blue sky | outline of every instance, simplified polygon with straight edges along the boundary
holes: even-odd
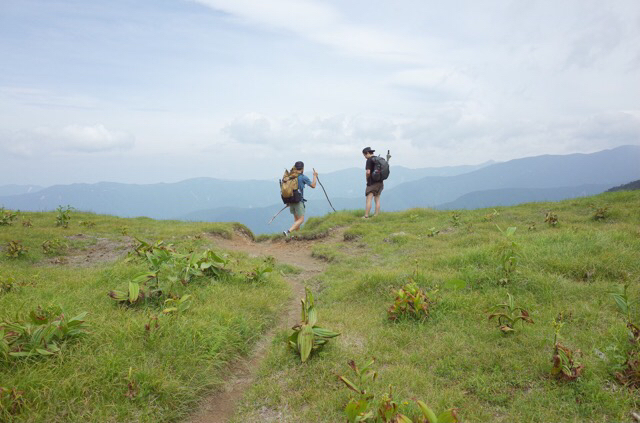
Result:
[[[392,150],[394,164],[417,167],[469,164],[534,155],[591,152],[626,144],[640,144],[640,4],[637,0],[507,1],[482,2],[462,0],[448,2],[397,0],[393,2],[300,0],[110,0],[0,0],[0,165],[3,183],[50,185],[60,183],[110,181],[142,183],[171,182],[201,176],[235,179],[273,179],[298,159],[323,172],[364,165],[360,152],[368,144],[379,151]]]

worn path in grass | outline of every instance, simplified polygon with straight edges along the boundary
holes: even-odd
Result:
[[[331,231],[328,237],[320,240],[309,241],[303,240],[291,240],[287,242],[283,239],[258,243],[254,242],[244,234],[236,232],[231,239],[215,238],[215,245],[227,250],[244,252],[254,257],[272,256],[279,262],[294,266],[302,271],[298,274],[288,275],[286,279],[292,291],[292,296],[285,311],[280,317],[279,321],[258,343],[248,357],[232,364],[228,371],[227,382],[221,391],[217,392],[203,402],[201,407],[187,422],[192,423],[219,423],[228,422],[233,415],[235,406],[245,392],[252,384],[259,368],[276,333],[284,328],[290,328],[299,321],[300,305],[300,299],[304,297],[304,287],[306,282],[324,271],[327,266],[327,262],[312,257],[311,250],[313,245],[319,243],[335,243],[343,240],[343,230],[336,229]]]

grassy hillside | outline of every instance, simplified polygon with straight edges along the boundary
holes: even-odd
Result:
[[[232,254],[228,266],[234,274],[216,278],[206,276],[192,278],[187,285],[177,282],[168,290],[175,296],[191,295],[190,308],[183,312],[162,313],[165,306],[161,301],[130,307],[117,305],[107,294],[111,289],[125,290],[135,275],[150,270],[145,259],[134,254],[134,259],[126,262],[125,257],[138,243],[124,232],[152,242],[163,240],[179,252],[215,250],[216,236],[232,236],[233,225],[191,224],[140,219],[123,219],[72,212],[69,228],[55,227],[56,213],[21,213],[11,226],[0,226],[0,305],[0,328],[9,322],[28,320],[28,314],[39,307],[61,306],[68,318],[87,311],[88,334],[61,344],[61,352],[50,356],[8,357],[0,350],[0,386],[10,390],[0,394],[0,421],[33,422],[156,422],[181,420],[195,405],[197,400],[225,381],[225,364],[240,355],[244,355],[268,328],[273,325],[282,304],[287,302],[289,292],[279,272],[268,273],[267,280],[259,283],[249,281],[244,273],[262,265],[262,261]],[[18,258],[7,258],[7,243],[18,239],[29,252]],[[47,255],[43,251],[42,242],[59,240]],[[162,268],[161,275],[169,274],[174,270]],[[30,221],[33,227],[23,227],[22,221]]]
[[[331,262],[329,269],[312,284],[321,326],[343,333],[302,366],[284,341],[289,332],[283,330],[263,368],[259,380],[243,401],[242,411],[233,421],[326,422],[347,421],[342,411],[350,398],[358,397],[338,380],[337,374],[356,380],[346,362],[353,358],[359,366],[374,356],[378,378],[366,388],[378,398],[392,385],[394,398],[400,403],[401,412],[417,416],[416,398],[428,403],[436,412],[455,407],[464,422],[630,421],[630,413],[640,407],[639,393],[620,385],[615,378],[630,347],[625,322],[609,292],[629,283],[629,296],[640,299],[640,192],[602,195],[556,203],[538,203],[506,208],[453,213],[419,209],[386,214],[365,221],[345,212],[310,221],[305,234],[314,236],[331,227],[346,226],[343,242],[332,247],[318,243],[313,253]],[[428,317],[422,323],[407,319],[391,323],[386,311],[394,302],[394,293],[411,279],[434,300]],[[554,318],[564,323],[558,339],[561,344],[583,353],[575,360],[585,366],[581,376],[575,381],[558,381],[550,376],[554,346]],[[510,293],[518,306],[528,310],[535,324],[517,324],[515,332],[505,336],[488,316],[490,307],[506,301]],[[518,261],[507,278],[501,264],[501,255],[512,248]],[[556,214],[558,223],[554,227],[544,222],[549,210]],[[604,220],[593,219],[598,208],[608,207]],[[517,228],[511,240],[497,229]],[[637,302],[632,314],[636,324],[640,319]]]
[[[309,220],[298,239],[313,240],[312,256],[329,263],[328,269],[308,283],[315,296],[319,325],[341,333],[303,364],[286,342],[290,328],[279,330],[254,383],[240,403],[234,422],[345,422],[344,406],[357,395],[337,379],[340,374],[355,380],[347,362],[352,359],[360,365],[374,356],[377,379],[366,384],[376,406],[390,385],[401,412],[417,417],[416,399],[422,400],[437,412],[454,407],[464,422],[630,421],[630,413],[640,407],[639,393],[615,380],[632,346],[625,323],[610,293],[627,284],[630,298],[640,299],[640,192],[619,192],[555,203],[536,203],[505,208],[456,212],[415,209],[363,220],[360,212],[342,212]],[[0,293],[0,319],[20,320],[39,305],[61,305],[70,317],[87,310],[88,334],[61,344],[61,352],[50,356],[0,358],[0,386],[15,391],[5,391],[0,416],[18,421],[180,421],[211,388],[223,384],[225,363],[249,351],[252,345],[276,320],[290,292],[281,276],[293,269],[282,265],[263,282],[250,282],[245,273],[263,265],[262,259],[231,253],[231,276],[193,278],[189,283],[173,285],[174,296],[193,295],[189,310],[164,315],[158,302],[132,307],[118,306],[106,293],[113,289],[125,290],[136,274],[150,270],[143,257],[125,258],[137,243],[131,236],[173,244],[178,252],[217,250],[215,234],[232,236],[234,226],[128,219],[73,213],[69,230],[55,226],[56,213],[21,213],[12,226],[0,226],[0,281],[15,280],[8,292]],[[387,314],[397,291],[411,281],[429,296],[429,316],[417,321],[405,317],[391,322]],[[558,342],[580,352],[575,362],[585,366],[576,380],[557,380],[550,375],[554,350],[554,320],[562,324]],[[527,309],[534,324],[516,324],[513,332],[505,335],[489,317],[491,307],[506,301],[510,293],[517,306]],[[20,258],[6,258],[8,241],[19,240],[30,250]],[[67,244],[43,253],[42,242],[55,239]],[[629,316],[638,324],[640,317],[637,302]],[[544,222],[549,211],[558,218],[555,226]],[[277,238],[260,237],[260,242],[274,242]],[[21,226],[24,219],[32,221],[32,227]],[[308,245],[295,239],[287,245]]]

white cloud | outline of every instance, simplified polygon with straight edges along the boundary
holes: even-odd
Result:
[[[250,0],[191,0],[216,10],[225,12],[249,24],[256,24],[270,30],[284,30],[318,43],[329,46],[349,55],[410,63],[420,63],[426,40],[433,42],[426,36],[421,41],[369,26],[348,22],[339,11],[325,3],[313,0],[271,0],[267,2],[257,2]]]
[[[222,128],[221,132],[240,144],[270,145],[274,147],[281,147],[307,144],[339,147],[359,143],[374,141],[394,139],[397,125],[389,119],[364,116],[356,116],[336,115],[316,118],[305,121],[296,116],[284,118],[274,118],[255,113],[249,113],[234,120]]]
[[[126,132],[110,130],[101,124],[85,126],[75,124],[62,127],[55,127],[43,126],[31,129],[18,131],[2,137],[0,144],[9,152],[19,156],[28,157],[38,156],[49,153],[102,153],[111,151],[126,150],[132,148],[134,144],[134,137]]]

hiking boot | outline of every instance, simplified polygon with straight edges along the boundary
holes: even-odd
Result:
[[[284,229],[283,234],[285,237],[285,238],[289,238],[290,234],[290,231],[289,230],[285,230]]]

